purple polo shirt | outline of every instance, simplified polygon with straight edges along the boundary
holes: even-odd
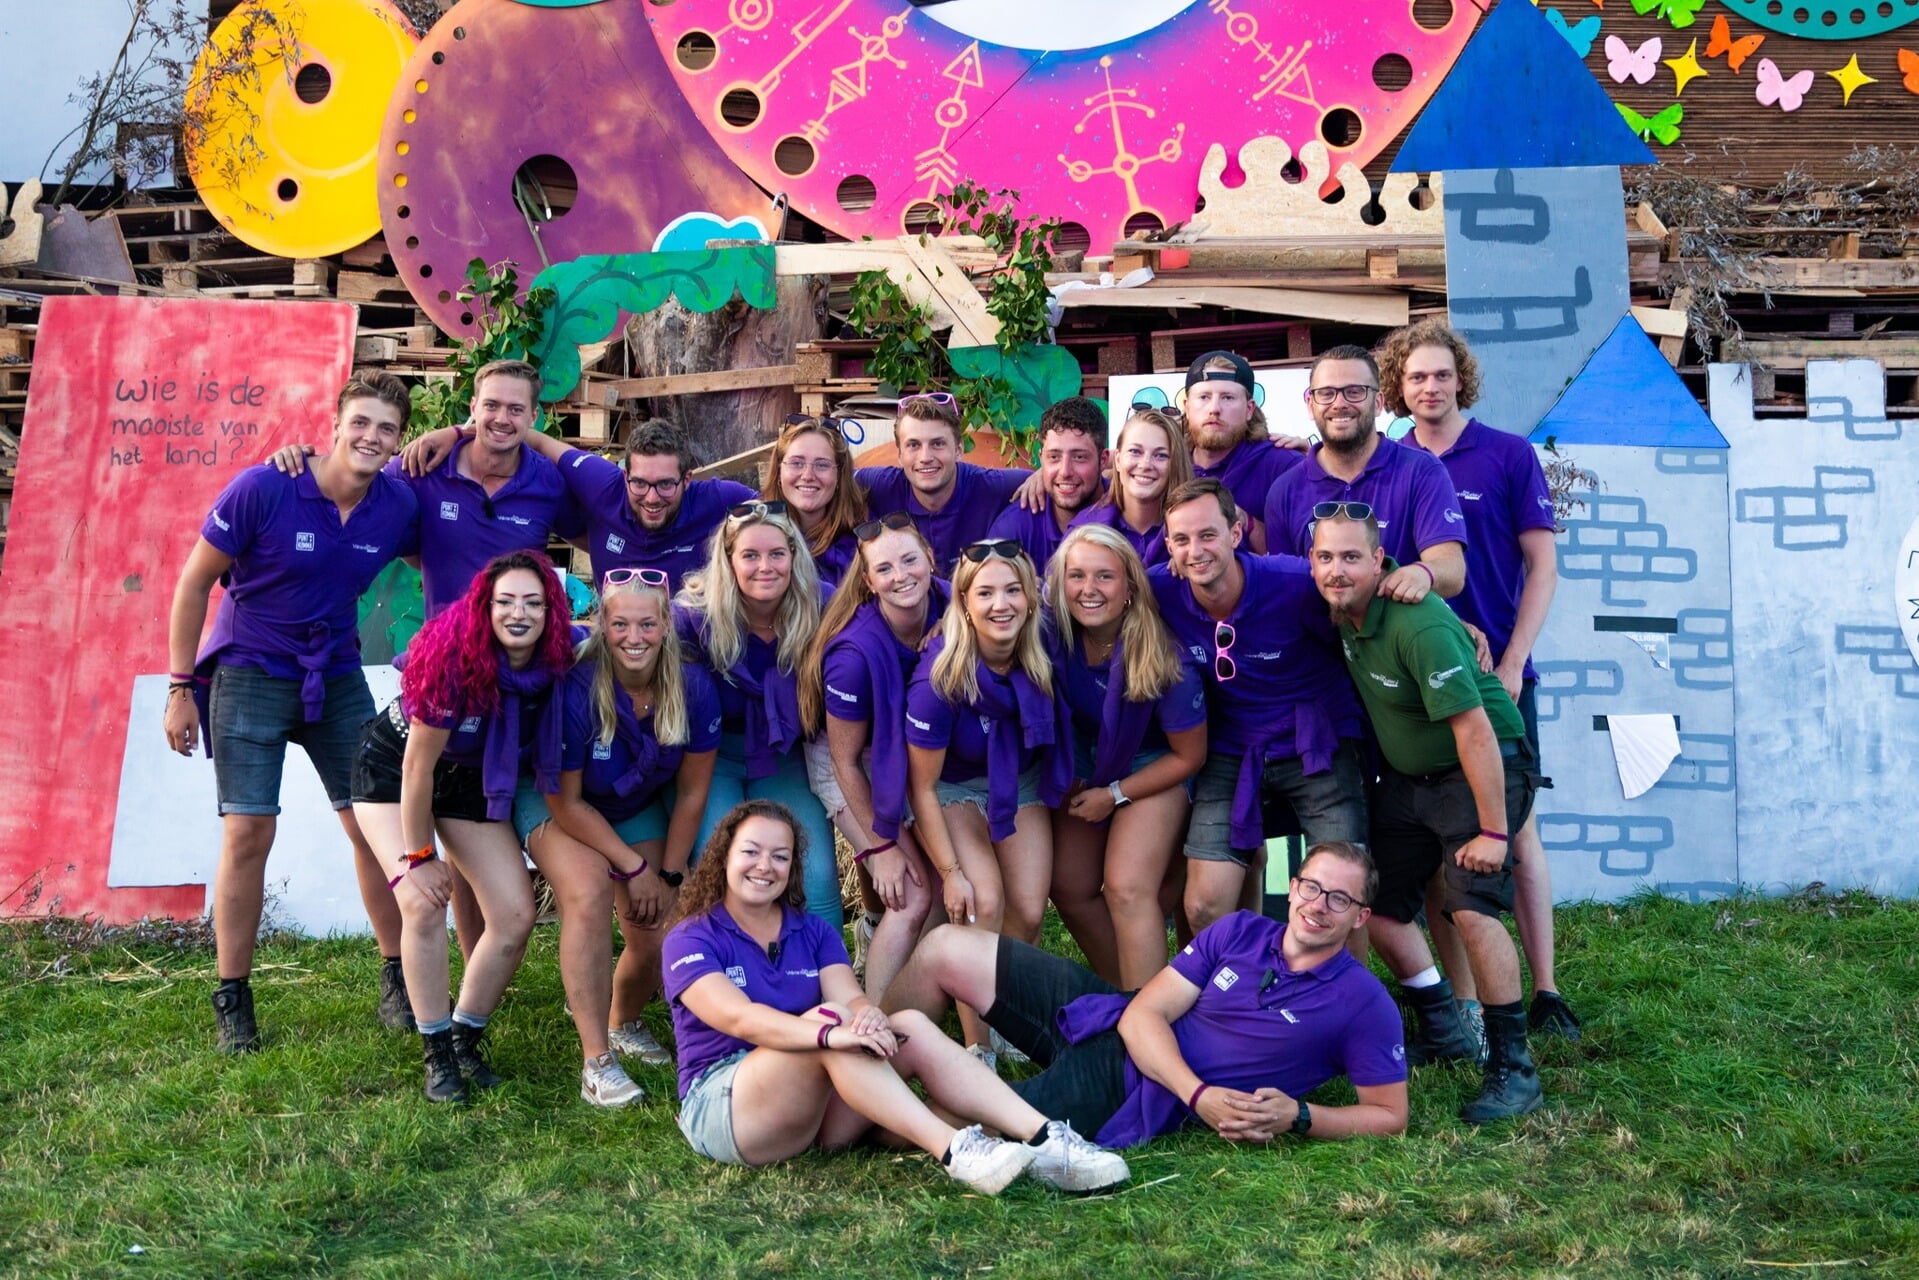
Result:
[[[1015,493],[1032,472],[1019,469],[992,469],[961,461],[953,494],[942,510],[934,514],[923,507],[904,470],[897,467],[872,467],[856,470],[856,479],[868,490],[868,508],[877,518],[901,510],[912,516],[917,527],[934,551],[937,571],[947,576],[965,546],[984,538]]]
[[[737,735],[746,733],[748,692],[723,674],[711,677],[710,686],[715,692],[722,719],[722,732]],[[676,630],[684,654],[707,673],[711,674],[711,664],[707,658],[701,633],[702,615],[677,604],[674,609]],[[793,679],[777,675],[778,644],[748,632],[743,655],[747,670],[754,678],[764,680],[769,672],[775,672],[775,678]]]
[[[448,737],[441,754],[442,761],[480,769],[484,762],[485,742],[492,715],[483,713],[438,715],[424,710],[414,717],[427,726],[448,730]],[[534,749],[542,711],[550,694],[523,699],[520,718],[519,770],[523,773],[532,770]]]
[[[1069,523],[1069,529],[1091,524],[1101,524],[1116,530],[1130,543],[1148,567],[1168,563],[1169,558],[1165,545],[1163,524],[1154,526],[1146,531],[1135,530],[1125,519],[1117,503],[1101,503],[1081,512]]]
[[[360,669],[357,601],[391,560],[419,550],[418,505],[410,488],[381,473],[343,523],[335,502],[322,494],[311,470],[291,478],[264,464],[242,470],[221,492],[203,524],[200,536],[233,561],[210,636],[197,661],[258,668],[279,679],[327,678]],[[324,684],[309,716],[315,720],[324,701]]]
[[[1275,446],[1270,440],[1246,439],[1234,447],[1222,462],[1209,467],[1194,464],[1195,478],[1217,478],[1228,489],[1240,510],[1250,519],[1263,519],[1269,495],[1283,476],[1298,468],[1302,455],[1296,451]],[[1273,542],[1269,534],[1268,549],[1274,552],[1286,550]]]
[[[1343,948],[1313,969],[1289,970],[1281,947],[1286,925],[1243,910],[1209,925],[1171,960],[1170,967],[1200,990],[1194,1005],[1171,1024],[1182,1058],[1201,1079],[1215,1086],[1249,1092],[1271,1086],[1297,1099],[1342,1074],[1356,1087],[1388,1085],[1407,1081],[1401,1015],[1382,983]],[[1094,1138],[1102,1146],[1120,1148],[1136,1145],[1198,1119],[1185,1102],[1139,1072],[1129,1055],[1124,1068],[1126,1099]],[[1114,1028],[1131,997],[1113,994],[1084,996],[1068,1004],[1056,1017],[1062,1033],[1073,1044]]]
[[[665,996],[670,1004],[679,1065],[679,1097],[684,1098],[696,1078],[710,1066],[740,1050],[754,1049],[752,1042],[728,1035],[701,1022],[680,1000],[686,989],[708,974],[723,974],[752,1001],[795,1016],[817,1006],[821,1000],[820,973],[835,965],[851,966],[839,929],[814,916],[785,907],[777,947],[777,962],[733,920],[722,902],[705,914],[685,919],[673,927],[663,940],[661,961]]]
[[[642,812],[675,776],[684,755],[717,750],[721,728],[721,715],[712,677],[699,665],[689,661],[682,664],[689,729],[689,741],[679,745],[660,745],[655,736],[655,716],[635,717],[630,698],[618,687],[614,691],[620,724],[611,742],[602,742],[598,715],[593,696],[596,664],[577,665],[566,678],[560,771],[582,773],[582,797],[611,823],[623,822]],[[620,785],[633,770],[639,753],[647,749],[641,740],[651,740],[651,764],[621,794]]]
[[[850,531],[843,534],[814,559],[823,597],[829,596],[832,590],[838,586],[858,552],[858,543],[854,534]]]
[[[1314,444],[1305,462],[1276,483],[1264,507],[1269,551],[1304,556],[1310,554],[1313,507],[1326,501],[1359,501],[1371,506],[1380,525],[1381,544],[1387,555],[1404,564],[1415,563],[1424,549],[1442,542],[1468,542],[1467,527],[1447,469],[1428,453],[1398,444],[1381,434],[1375,449],[1358,478],[1351,484],[1327,473],[1319,461],[1323,444]]]
[[[591,451],[575,450],[562,459],[558,469],[568,491],[581,508],[596,587],[610,570],[628,567],[656,568],[668,574],[670,590],[677,590],[686,574],[705,567],[711,535],[723,521],[730,506],[760,498],[756,491],[730,480],[696,480],[687,484],[677,515],[663,530],[649,530],[640,524],[628,501],[624,467]]]
[[[1361,737],[1360,708],[1344,667],[1326,605],[1302,560],[1289,556],[1260,556],[1241,550],[1237,557],[1247,579],[1238,605],[1227,622],[1235,633],[1229,656],[1235,665],[1234,678],[1223,682],[1217,678],[1216,622],[1195,599],[1189,586],[1163,566],[1148,571],[1161,615],[1176,641],[1204,673],[1210,709],[1209,742],[1212,750],[1237,755],[1261,746],[1272,759],[1304,753],[1307,744],[1297,741],[1296,723],[1303,711],[1315,719],[1323,712],[1336,738]]]
[[[1083,745],[1082,751],[1090,751],[1110,728],[1104,723],[1109,681],[1113,675],[1110,661],[1095,666],[1086,661],[1083,644],[1076,638],[1064,662],[1055,665],[1055,677],[1061,681],[1065,699],[1073,715],[1075,742]],[[1169,749],[1168,734],[1186,731],[1207,723],[1207,712],[1204,679],[1192,662],[1182,662],[1180,676],[1158,699],[1139,751],[1163,751]]]
[[[921,662],[914,672],[907,690],[905,739],[910,746],[946,751],[941,779],[954,783],[964,783],[988,777],[989,722],[971,707],[956,706],[940,695],[931,683],[932,662]],[[1018,766],[1023,774],[1037,759],[1040,748],[1021,747]],[[1010,686],[1010,678],[981,668],[979,676]]]
[[[994,539],[1005,538],[1019,542],[1043,579],[1053,556],[1065,538],[1065,531],[1060,529],[1052,496],[1048,494],[1044,501],[1044,511],[1033,513],[1018,505],[1009,504],[1000,513],[985,536]],[[1082,508],[1075,516],[1084,515],[1086,508]]]
[[[1533,446],[1522,437],[1492,428],[1471,419],[1451,449],[1440,458],[1457,492],[1468,536],[1466,585],[1459,595],[1448,601],[1458,615],[1486,633],[1496,662],[1510,644],[1526,575],[1518,535],[1529,530],[1554,530],[1555,518],[1551,494]],[[1529,654],[1523,678],[1538,679]],[[1414,433],[1404,439],[1406,446],[1423,450]]]
[[[858,648],[860,638],[843,632],[829,643],[823,657],[824,709],[831,718],[852,722],[872,722],[873,692],[869,665]],[[919,662],[920,650],[903,644],[887,630],[886,641],[899,664],[900,676],[896,697],[904,698],[909,681]],[[926,628],[928,636],[937,634],[944,613],[945,597],[943,590],[930,598]],[[859,612],[879,612],[877,603],[868,601]]]
[[[580,515],[554,465],[528,446],[522,446],[519,467],[491,497],[478,482],[459,473],[458,462],[473,440],[462,437],[442,464],[424,476],[409,477],[396,457],[385,471],[410,485],[419,505],[419,547],[426,618],[430,619],[462,597],[475,576],[496,556],[522,550],[544,550],[551,536],[576,537],[580,528]]]

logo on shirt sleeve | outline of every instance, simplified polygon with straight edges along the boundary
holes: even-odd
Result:
[[[1435,690],[1442,689],[1449,679],[1463,670],[1464,666],[1455,666],[1428,676],[1428,686]]]
[[[1228,991],[1239,979],[1239,975],[1229,966],[1223,966],[1215,975],[1212,980],[1213,985],[1222,991]]]
[[[315,535],[310,531],[297,531],[295,537],[295,551],[310,552],[315,549]]]
[[[448,500],[441,502],[439,512],[441,520],[457,521],[459,514],[459,506],[457,502]]]
[[[1459,510],[1450,508],[1445,510],[1444,514],[1444,518],[1447,523],[1463,522],[1463,515]]]
[[[1550,498],[1543,496],[1536,496],[1535,501],[1540,508],[1549,510],[1553,507]]]
[[[747,984],[746,974],[742,966],[735,965],[726,967],[725,974],[738,988],[744,989]]]
[[[857,704],[859,700],[857,696],[837,689],[828,683],[825,687],[827,694],[848,704]]]
[[[919,720],[908,714],[906,718],[909,724],[923,732],[931,733],[931,727],[930,723]]]
[[[213,524],[224,531],[230,531],[231,527],[221,516],[218,509],[216,508],[209,512],[209,517]]]
[[[692,953],[673,962],[670,968],[675,971],[682,966],[704,960],[704,953]]]

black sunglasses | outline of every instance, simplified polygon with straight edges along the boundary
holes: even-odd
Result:
[[[756,500],[740,503],[729,507],[727,513],[729,518],[744,518],[754,516],[784,516],[788,510],[788,504],[783,500]]]
[[[1317,504],[1312,511],[1312,517],[1315,521],[1342,518],[1358,521],[1364,521],[1374,516],[1373,508],[1368,504],[1356,501],[1330,501]]]
[[[902,510],[855,525],[853,532],[858,542],[868,542],[877,538],[885,530],[901,531],[913,528],[912,518]]]
[[[965,548],[962,554],[966,560],[976,564],[983,563],[990,558],[997,557],[1009,560],[1019,560],[1023,554],[1023,549],[1017,541],[1008,539],[978,541]]]

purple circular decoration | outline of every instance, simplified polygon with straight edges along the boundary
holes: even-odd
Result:
[[[395,89],[383,127],[378,184],[382,226],[394,262],[419,305],[450,335],[472,337],[474,318],[458,298],[470,260],[516,263],[524,285],[547,264],[586,255],[647,251],[666,224],[688,212],[707,211],[726,221],[743,216],[769,217],[770,200],[714,143],[677,87],[647,26],[645,3],[628,2],[555,9],[498,0],[461,0],[421,41]],[[515,174],[530,162],[564,198],[568,170],[578,185],[570,206],[537,226],[538,242],[514,196]]]

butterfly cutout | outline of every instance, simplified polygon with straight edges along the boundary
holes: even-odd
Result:
[[[1726,54],[1729,69],[1737,75],[1746,60],[1759,49],[1766,39],[1763,34],[1746,35],[1735,41],[1731,37],[1729,25],[1724,15],[1715,15],[1706,51],[1708,58]]]
[[[1774,62],[1769,58],[1762,58],[1757,65],[1756,99],[1763,105],[1778,105],[1782,111],[1790,112],[1799,109],[1815,78],[1812,69],[1804,70],[1789,78],[1783,78]]]
[[[1674,28],[1684,28],[1693,25],[1704,0],[1631,0],[1633,7],[1638,14],[1643,15],[1656,10],[1671,23]]]
[[[1630,128],[1642,139],[1655,139],[1662,145],[1669,146],[1680,137],[1680,125],[1683,118],[1683,104],[1675,103],[1649,118],[1622,104],[1614,104]]]
[[[1549,9],[1544,11],[1548,22],[1559,32],[1582,59],[1589,55],[1593,44],[1600,31],[1601,21],[1599,15],[1591,15],[1575,24],[1569,25],[1558,9]]]
[[[1919,95],[1919,54],[1900,47],[1898,51],[1898,65],[1904,76],[1903,85],[1911,92]]]
[[[1661,39],[1655,36],[1634,50],[1617,36],[1613,35],[1606,38],[1605,49],[1608,59],[1608,71],[1615,83],[1624,83],[1629,79],[1643,86],[1654,77],[1663,47]]]

